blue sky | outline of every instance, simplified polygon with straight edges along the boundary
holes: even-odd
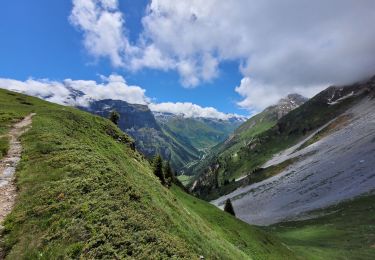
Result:
[[[213,107],[222,112],[247,115],[260,111],[290,93],[297,93],[310,97],[332,84],[347,84],[375,75],[375,30],[368,24],[375,24],[375,0],[362,0],[360,5],[351,0],[290,0],[284,1],[262,0],[241,0],[233,1],[211,0],[63,0],[59,1],[43,0],[13,0],[0,3],[0,87],[11,89],[42,97],[55,95],[52,101],[71,105],[64,98],[68,86],[87,91],[87,98],[118,98],[130,102],[148,103],[154,111],[182,112],[223,117],[218,111],[201,107]],[[199,106],[180,102],[190,102]]]
[[[67,78],[92,80],[98,80],[98,74],[107,75],[114,73],[121,75],[126,79],[127,83],[140,86],[146,90],[146,94],[157,102],[191,102],[205,107],[212,106],[223,112],[247,115],[247,111],[237,106],[236,102],[240,100],[240,96],[234,91],[234,87],[239,84],[242,77],[238,69],[238,62],[227,62],[220,65],[220,76],[209,82],[205,82],[194,88],[186,88],[181,86],[178,74],[174,71],[161,71],[147,68],[134,72],[121,68],[113,67],[108,59],[96,59],[88,54],[82,44],[82,34],[68,22],[68,18],[72,10],[72,3],[68,1],[32,0],[14,0],[1,3],[0,16],[0,77],[24,80],[30,77],[37,79],[46,78],[59,81]],[[141,20],[148,2],[143,0],[120,1],[120,8],[124,11],[128,34],[131,41],[136,41],[142,29]]]

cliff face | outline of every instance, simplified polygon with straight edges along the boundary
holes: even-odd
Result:
[[[118,100],[113,100],[108,99],[104,100],[95,101],[91,102],[89,107],[85,109],[90,112],[104,117],[108,117],[109,113],[113,110],[117,111],[120,115],[119,126],[123,131],[127,131],[129,129],[135,129],[135,130],[146,127],[147,128],[152,128],[160,131],[160,127],[157,123],[152,113],[147,105],[133,104],[128,103],[124,101]]]

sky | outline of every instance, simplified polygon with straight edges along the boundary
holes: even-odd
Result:
[[[0,87],[20,91],[58,103],[76,105],[88,104],[89,100],[107,98],[120,99],[133,103],[147,104],[155,111],[182,113],[192,116],[203,116],[225,118],[231,114],[250,115],[260,111],[290,93],[298,93],[310,97],[332,84],[348,84],[372,76],[375,72],[375,0],[318,0],[314,1],[304,0],[241,0],[233,1],[211,0],[67,0],[61,1],[39,0],[13,0],[0,3]],[[72,101],[68,99],[70,89],[82,90],[86,95],[78,100]]]

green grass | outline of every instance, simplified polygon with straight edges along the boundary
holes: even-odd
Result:
[[[230,258],[237,259],[247,258],[249,256],[255,259],[293,259],[295,258],[291,251],[285,247],[281,247],[278,241],[268,234],[266,234],[259,229],[251,226],[244,222],[240,221],[229,214],[217,209],[216,207],[201,200],[195,198],[183,192],[179,189],[173,187],[172,191],[183,204],[185,210],[189,213],[192,218],[197,220],[199,225],[202,226],[212,227],[211,232],[225,241],[225,245],[221,240],[214,247],[223,247],[230,249],[234,244],[238,251],[239,249],[237,256],[233,255]],[[225,259],[225,256],[220,256],[219,259]]]
[[[33,117],[32,128],[22,136],[23,153],[16,175],[19,194],[13,212],[6,218],[1,246],[5,249],[8,259],[61,259],[68,258],[111,259],[122,258],[151,259],[198,259],[201,254],[207,259],[291,259],[294,255],[274,237],[254,227],[248,225],[230,216],[211,205],[184,193],[175,186],[170,190],[162,186],[154,175],[148,162],[139,154],[131,149],[133,141],[108,120],[71,108],[52,104],[35,98],[0,90],[0,103],[1,111],[0,128],[4,132],[8,131],[11,124],[32,112],[38,113]]]
[[[277,114],[272,110],[266,110],[256,115],[248,120],[235,130],[233,136],[224,142],[220,143],[211,149],[205,160],[202,160],[190,167],[185,171],[190,175],[194,175],[195,177],[199,177],[203,175],[211,165],[218,163],[220,167],[217,172],[219,181],[223,184],[225,180],[231,181],[232,179],[240,177],[247,173],[243,171],[234,171],[233,165],[243,165],[242,158],[238,155],[244,147],[248,144],[251,139],[273,127],[277,121]],[[215,194],[208,196],[212,198],[216,197],[223,192],[231,191],[236,188],[239,184],[230,184],[228,187],[221,186],[218,192],[213,191]],[[203,191],[199,194],[207,193]]]
[[[180,175],[176,177],[179,179],[178,180],[185,186],[188,185],[193,178],[193,176],[185,175]]]
[[[7,153],[9,148],[9,138],[7,136],[4,136],[0,137],[0,159],[4,157]]]
[[[266,229],[277,234],[282,241],[286,244],[298,255],[303,259],[375,259],[375,195],[359,198],[341,203],[335,206],[313,212],[318,217],[309,220],[281,223]]]

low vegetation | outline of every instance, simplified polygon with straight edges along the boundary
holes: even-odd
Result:
[[[17,170],[17,184],[19,193],[15,208],[6,219],[2,236],[1,246],[5,249],[8,259],[59,259],[68,258],[113,259],[130,257],[140,259],[164,259],[168,258],[189,259],[198,259],[201,255],[208,259],[293,259],[294,255],[273,236],[243,222],[207,203],[190,196],[174,185],[169,188],[162,186],[155,175],[149,162],[140,154],[134,150],[134,141],[122,132],[109,120],[71,108],[52,104],[35,98],[0,90],[1,117],[0,126],[2,132],[6,133],[11,124],[33,112],[37,113],[33,118],[32,128],[20,139],[24,148],[21,161]]]
[[[312,219],[299,221],[280,223],[266,229],[273,232],[281,239],[297,254],[303,259],[374,259],[375,255],[375,195],[370,195],[343,202],[337,205],[324,209],[311,212]]]

